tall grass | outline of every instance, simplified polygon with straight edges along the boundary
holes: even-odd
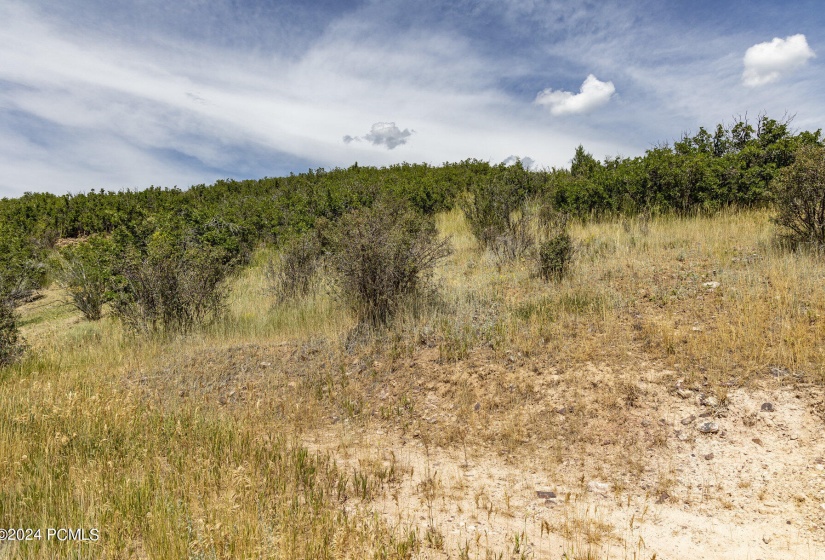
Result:
[[[494,444],[510,454],[531,439],[546,442],[548,465],[570,454],[570,443],[602,445],[597,439],[615,427],[616,415],[638,397],[634,376],[640,362],[714,385],[759,383],[773,367],[788,371],[787,380],[825,381],[825,262],[814,255],[777,250],[769,211],[733,212],[707,217],[573,223],[569,231],[578,249],[569,275],[556,285],[543,282],[526,259],[503,265],[476,243],[459,210],[437,216],[440,236],[451,236],[454,252],[434,272],[440,300],[401,317],[362,349],[346,350],[341,342],[357,319],[322,289],[305,299],[279,305],[269,293],[263,268],[273,254],[264,248],[232,283],[227,317],[200,332],[173,339],[135,338],[108,316],[92,324],[64,304],[56,291],[22,309],[21,326],[32,350],[20,363],[0,369],[0,523],[4,526],[98,528],[98,543],[39,542],[0,546],[0,555],[25,558],[81,557],[214,558],[402,558],[412,556],[424,540],[411,530],[390,527],[373,515],[370,473],[350,473],[330,455],[308,452],[304,437],[330,421],[367,425],[381,417],[432,438],[433,444],[461,446],[466,462],[475,445]],[[452,379],[444,398],[455,405],[453,421],[428,426],[416,389],[443,379]],[[601,370],[598,385],[585,375],[571,377],[562,403],[544,401],[538,385],[550,371],[590,371]],[[642,472],[648,443],[628,441],[615,465]],[[533,356],[537,374],[524,381],[507,372]],[[548,407],[572,405],[563,426],[546,420]]]

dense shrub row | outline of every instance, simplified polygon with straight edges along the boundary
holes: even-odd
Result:
[[[661,145],[648,150],[644,156],[633,158],[608,158],[603,163],[596,160],[580,146],[573,159],[570,171],[557,171],[549,175],[549,183],[545,188],[556,207],[580,216],[603,213],[638,212],[647,209],[682,212],[714,210],[724,206],[750,206],[768,203],[773,199],[771,183],[781,169],[793,163],[797,150],[804,146],[822,146],[822,131],[793,133],[789,121],[778,121],[762,115],[755,128],[743,119],[730,126],[717,125],[713,135],[702,127],[696,135],[685,135],[672,145]]]

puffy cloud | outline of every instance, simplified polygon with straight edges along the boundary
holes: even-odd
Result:
[[[765,42],[754,45],[747,49],[744,58],[744,71],[742,77],[743,84],[748,87],[762,86],[775,81],[784,75],[803,65],[816,55],[807,43],[805,35],[797,34],[784,39],[776,38],[769,42]]]
[[[583,83],[578,94],[565,91],[555,91],[550,88],[544,90],[537,95],[535,103],[549,107],[551,114],[558,116],[562,115],[584,113],[591,111],[606,104],[616,91],[613,82],[603,82],[597,79],[594,75],[590,73]]]
[[[523,167],[527,169],[532,168],[536,161],[529,157],[520,157],[515,155],[511,155],[502,161],[503,164],[507,166],[512,165],[516,163],[516,161],[521,161]]]
[[[379,122],[372,125],[371,131],[362,137],[354,137],[346,134],[343,138],[344,143],[348,144],[354,141],[358,141],[365,140],[377,146],[385,146],[390,150],[407,143],[407,139],[415,132],[408,129],[401,130],[397,127],[395,122]]]

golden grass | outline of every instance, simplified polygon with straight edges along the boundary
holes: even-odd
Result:
[[[274,306],[262,269],[272,251],[260,250],[251,266],[234,279],[227,318],[190,337],[161,341],[134,339],[111,317],[90,324],[61,302],[57,291],[23,309],[23,331],[32,349],[23,363],[0,370],[0,522],[3,526],[97,528],[102,538],[95,544],[42,542],[0,545],[0,553],[16,557],[279,558],[410,557],[428,542],[425,534],[379,522],[370,509],[371,500],[395,484],[379,464],[351,472],[329,455],[308,453],[303,437],[320,428],[390,424],[408,435],[462,451],[466,461],[491,446],[506,458],[528,444],[546,453],[548,470],[572,459],[602,470],[616,487],[645,471],[650,450],[666,444],[655,426],[643,429],[632,408],[658,382],[704,383],[723,397],[728,384],[777,383],[770,370],[789,372],[778,381],[825,381],[825,261],[807,254],[782,252],[772,245],[773,228],[768,211],[732,212],[706,217],[572,224],[578,252],[570,276],[557,285],[534,277],[530,260],[502,264],[478,248],[459,210],[437,216],[440,234],[451,237],[455,252],[435,273],[441,301],[424,305],[358,346],[345,348],[344,341],[355,320],[325,291],[294,304]],[[581,551],[581,536],[608,534],[610,530],[571,516],[562,528]],[[593,445],[603,456],[586,457]]]

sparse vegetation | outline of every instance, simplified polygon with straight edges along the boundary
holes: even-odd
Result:
[[[267,275],[272,292],[278,302],[285,303],[307,295],[311,292],[318,282],[323,249],[320,244],[318,236],[314,234],[305,234],[289,242],[281,251],[276,259],[269,260],[267,271]]]
[[[9,557],[318,558],[411,558],[440,555],[465,558],[653,557],[658,533],[643,533],[649,504],[669,513],[698,504],[719,514],[714,522],[730,523],[727,512],[747,508],[756,487],[771,520],[781,512],[794,520],[794,534],[804,534],[818,486],[798,496],[781,494],[787,486],[818,484],[813,429],[792,440],[789,434],[819,410],[824,372],[825,262],[813,251],[788,252],[774,244],[776,210],[803,168],[820,134],[791,134],[783,124],[761,119],[756,131],[744,126],[691,136],[635,160],[598,161],[580,148],[573,169],[542,172],[470,162],[437,168],[422,166],[317,171],[289,178],[137,193],[92,193],[65,198],[35,195],[0,203],[4,293],[0,318],[0,525],[98,527],[100,543],[21,543],[1,548]],[[761,477],[745,467],[765,441],[778,450],[773,465],[810,466],[811,477]],[[93,322],[81,320],[82,307],[62,304],[73,290],[88,291],[92,317],[104,284],[112,289],[112,310]],[[494,253],[515,226],[529,232],[535,260]],[[699,414],[726,430],[722,454],[709,452],[723,437],[698,433]],[[437,286],[439,304],[403,314],[408,301]],[[344,342],[357,324],[383,327],[357,347]],[[61,279],[53,257],[56,243],[66,261],[85,265]],[[468,191],[467,215],[452,203]],[[133,337],[133,331],[189,336]],[[575,241],[575,274],[568,272]],[[759,408],[769,398],[776,413]],[[24,336],[31,352],[20,354]]]

